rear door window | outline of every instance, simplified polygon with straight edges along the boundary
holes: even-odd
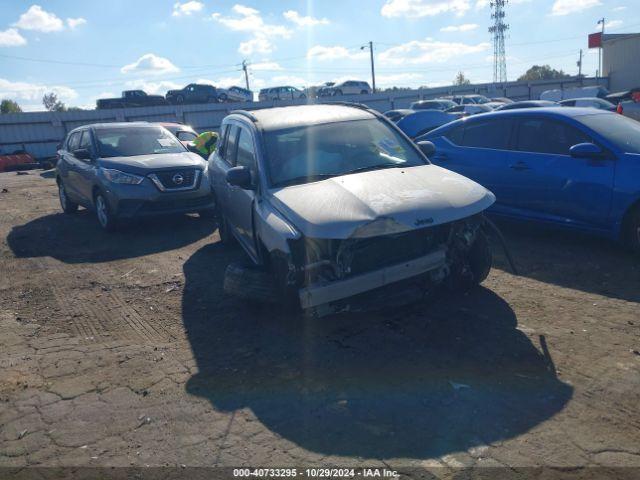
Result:
[[[256,165],[253,138],[250,132],[245,128],[240,128],[240,132],[238,141],[236,165],[247,167],[255,176]]]
[[[512,126],[512,122],[507,119],[496,119],[492,121],[488,121],[468,123],[465,125],[464,134],[462,145],[466,147],[485,148],[503,150],[508,149]]]
[[[520,151],[538,153],[561,155],[569,155],[569,149],[574,145],[581,143],[591,143],[592,141],[589,136],[568,124],[559,121],[540,118],[530,118],[532,119],[521,120],[519,124],[516,140],[516,149]]]
[[[230,125],[224,150],[224,160],[231,166],[235,166],[236,164],[237,143],[239,128],[237,125]]]

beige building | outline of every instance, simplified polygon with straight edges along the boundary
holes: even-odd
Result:
[[[603,37],[603,70],[604,76],[609,78],[609,91],[614,92],[626,90],[640,86],[640,33],[633,34],[605,34]]]

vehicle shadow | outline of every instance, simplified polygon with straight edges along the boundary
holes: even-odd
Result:
[[[278,313],[274,307],[251,306],[223,295],[224,263],[242,256],[241,251],[224,248],[216,242],[198,250],[184,265],[185,283],[182,304],[184,324],[199,370],[187,383],[187,392],[208,399],[216,410],[230,412],[248,408],[267,429],[303,448],[319,453],[369,458],[429,458],[520,435],[561,411],[571,397],[574,389],[558,379],[544,337],[540,337],[538,348],[517,327],[517,318],[507,303],[488,289],[479,288],[467,295],[446,294],[435,303],[387,313],[351,314],[314,320],[297,315]]]
[[[59,213],[40,217],[23,225],[13,227],[5,239],[16,257],[22,258],[48,256],[67,263],[90,263],[137,257],[175,249],[192,243],[213,233],[216,227],[215,221],[184,215],[180,215],[140,220],[124,225],[121,230],[111,233],[103,232],[94,215],[85,209],[73,215]]]
[[[640,260],[622,246],[612,241],[576,232],[512,221],[500,220],[497,224],[505,237],[518,268],[520,275],[540,281],[568,288],[633,302],[640,302]],[[510,273],[509,265],[500,246],[496,244],[494,249],[495,255],[494,267]]]

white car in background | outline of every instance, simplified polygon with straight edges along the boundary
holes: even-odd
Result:
[[[331,95],[349,95],[370,94],[373,92],[370,86],[367,82],[361,81],[349,80],[337,84],[331,87]]]
[[[581,98],[564,100],[559,102],[561,106],[566,107],[584,107],[593,108],[610,111],[616,111],[616,105],[606,100],[599,98]]]
[[[281,86],[275,87],[267,88],[260,90],[259,97],[259,101],[278,100],[282,100],[303,99],[307,98],[306,94],[303,90],[290,86]]]
[[[492,107],[484,104],[468,104],[464,105],[458,105],[445,111],[448,113],[460,113],[464,115],[472,115],[494,111]]]
[[[233,86],[226,89],[220,89],[219,97],[220,101],[237,102],[253,102],[253,91],[237,86]]]

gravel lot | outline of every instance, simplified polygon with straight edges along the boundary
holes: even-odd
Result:
[[[92,214],[82,211],[70,217],[61,213],[51,172],[32,171],[27,175],[0,173],[0,219],[0,466],[356,466],[386,466],[400,471],[417,466],[450,473],[462,466],[640,466],[640,261],[612,244],[584,236],[501,224],[522,274],[512,276],[498,247],[493,272],[482,287],[462,297],[449,294],[432,303],[394,312],[344,315],[316,320],[283,316],[271,308],[245,304],[222,294],[224,266],[243,255],[239,249],[221,246],[214,223],[187,216],[143,222],[115,234],[102,234]]]

